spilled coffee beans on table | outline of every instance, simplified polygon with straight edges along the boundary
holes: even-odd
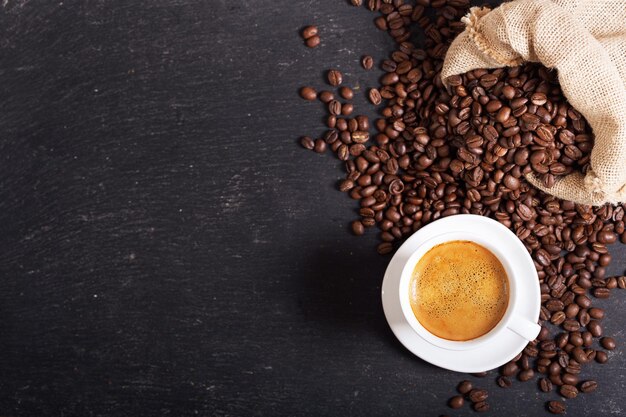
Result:
[[[450,41],[465,28],[459,19],[468,12],[469,0],[419,0],[409,3],[402,0],[368,0],[363,4],[377,14],[374,26],[385,31],[396,41],[396,49],[380,65],[384,73],[379,84],[366,89],[369,101],[378,108],[381,117],[371,124],[366,116],[350,117],[354,110],[348,90],[324,91],[316,96],[328,106],[327,130],[321,138],[301,137],[302,146],[322,154],[329,148],[345,165],[346,176],[337,186],[357,203],[358,217],[351,222],[352,233],[363,236],[369,228],[378,228],[380,242],[377,247],[379,254],[390,254],[401,241],[426,224],[443,217],[464,213],[490,216],[512,230],[524,244],[534,260],[540,282],[541,293],[540,334],[520,354],[498,371],[497,386],[507,388],[517,381],[534,381],[540,392],[556,392],[567,400],[596,391],[597,381],[580,379],[582,366],[609,361],[608,351],[616,349],[616,341],[602,331],[603,309],[594,306],[596,300],[610,297],[613,289],[626,287],[626,277],[606,277],[606,269],[612,259],[607,247],[619,240],[625,244],[624,206],[591,207],[557,199],[530,186],[524,175],[534,172],[547,188],[553,185],[556,178],[576,170],[587,171],[594,137],[583,116],[566,102],[554,72],[535,64],[491,70],[477,70],[449,79],[450,89],[444,88],[439,74]],[[474,390],[466,380],[447,404],[458,409],[468,402],[476,412],[488,411],[487,390]],[[338,70],[328,70],[328,83],[334,88],[348,81]],[[556,415],[567,412],[564,401],[545,401],[545,408]],[[375,64],[370,56],[365,54],[361,64],[368,70]],[[413,32],[422,32],[423,44],[413,43]],[[301,91],[305,100],[314,98],[314,89]]]

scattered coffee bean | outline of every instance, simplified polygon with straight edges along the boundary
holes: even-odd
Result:
[[[309,39],[314,36],[318,35],[318,29],[316,26],[310,25],[311,26],[306,26],[302,31],[302,37],[305,39]]]
[[[602,328],[600,324],[597,320],[591,320],[586,327],[593,337],[600,337],[602,334]]]
[[[597,388],[597,382],[593,380],[587,380],[589,381],[584,381],[580,386],[580,391],[583,393],[589,393],[595,391]]]
[[[365,230],[364,226],[361,222],[357,220],[358,221],[353,221],[351,225],[351,228],[354,234],[358,236],[364,234],[364,230]]]
[[[611,337],[603,337],[600,341],[601,346],[605,349],[608,350],[614,350],[616,346],[615,340]]]
[[[334,86],[338,86],[342,83],[343,79],[342,73],[340,71],[333,69],[332,69],[328,71],[327,75],[327,79],[330,85]]]
[[[549,401],[547,404],[548,411],[553,414],[565,414],[566,410],[566,407],[564,403],[560,401]]]
[[[305,148],[311,150],[313,150],[315,146],[315,141],[311,138],[307,136],[305,136],[300,139],[300,141],[301,145]]]
[[[501,372],[503,376],[512,376],[516,374],[518,372],[519,368],[517,364],[515,362],[511,361],[506,364],[501,368]]]
[[[448,403],[450,407],[450,408],[457,409],[461,408],[463,406],[464,402],[463,396],[459,395],[451,398]]]
[[[593,293],[593,295],[597,298],[604,299],[609,298],[610,294],[610,289],[603,287],[597,287],[599,288],[594,288]]]
[[[345,103],[347,104],[343,104],[341,108],[341,114],[345,116],[351,115],[354,109],[354,108],[353,104],[349,103]]]
[[[326,149],[326,142],[323,141],[325,140],[320,139],[316,139],[314,145],[314,151],[318,153],[324,153]]]
[[[381,94],[380,93],[376,88],[372,88],[369,92],[369,99],[372,104],[377,105],[381,104],[382,100]]]
[[[527,369],[522,371],[518,374],[518,379],[523,382],[524,382],[528,381],[534,377],[534,371],[531,369]]]
[[[328,103],[328,110],[330,114],[337,116],[341,114],[342,106],[340,102],[336,100],[332,100],[332,101]]]
[[[340,88],[339,91],[340,96],[347,100],[352,100],[354,96],[353,90],[348,87],[343,86],[343,87]]]
[[[597,363],[603,364],[607,362],[608,360],[608,356],[606,352],[602,351],[597,351],[595,359]]]
[[[542,392],[548,392],[552,391],[553,386],[551,381],[549,379],[545,378],[541,378],[539,381],[539,386]]]
[[[457,389],[459,393],[464,395],[468,393],[472,390],[472,384],[470,381],[464,380],[457,386]]]
[[[576,387],[572,385],[569,385],[565,384],[567,385],[562,385],[559,390],[559,393],[564,397],[570,399],[572,399],[576,397],[578,393],[578,391]]]
[[[574,385],[578,384],[579,380],[579,377],[574,374],[566,373],[561,376],[561,378],[564,384],[570,385]]]
[[[328,91],[321,91],[318,96],[320,100],[321,101],[326,104],[333,100],[334,100],[334,94]]]
[[[486,400],[488,396],[488,392],[486,390],[482,389],[473,389],[469,392],[468,397],[471,401],[475,403],[484,401]]]
[[[305,43],[307,47],[312,48],[316,48],[321,42],[321,40],[319,36],[316,35],[306,39]]]
[[[317,97],[317,93],[313,88],[309,87],[302,87],[300,91],[300,95],[303,99],[311,101],[315,100]]]
[[[496,381],[498,386],[502,388],[508,388],[512,386],[512,383],[510,379],[504,376],[499,376]]]
[[[364,69],[369,70],[373,67],[374,61],[372,57],[368,55],[366,55],[362,57],[361,63]]]
[[[380,244],[379,244],[377,248],[378,253],[382,255],[385,255],[389,253],[393,250],[393,245],[389,242],[384,242]]]
[[[592,308],[588,310],[590,317],[594,319],[600,319],[604,318],[604,310],[603,310],[599,308]]]
[[[485,401],[479,401],[481,402],[474,403],[473,406],[474,411],[478,412],[480,413],[489,411],[490,407],[488,403]]]

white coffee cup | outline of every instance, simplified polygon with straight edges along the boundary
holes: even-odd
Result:
[[[540,325],[514,313],[519,302],[517,289],[519,285],[523,285],[520,274],[513,270],[505,255],[498,248],[493,241],[477,234],[461,231],[443,233],[429,240],[423,244],[410,256],[402,270],[399,289],[401,307],[406,319],[411,327],[423,338],[433,345],[450,350],[463,350],[472,349],[495,339],[504,329],[508,328],[529,341],[533,340],[540,330]],[[504,315],[497,325],[486,334],[475,339],[464,341],[454,341],[441,338],[431,333],[422,326],[413,313],[409,299],[409,288],[412,274],[418,261],[430,250],[437,245],[452,241],[471,241],[484,247],[494,254],[502,264],[506,272],[509,286],[509,296],[508,305]],[[529,279],[537,281],[536,277],[523,277],[524,280]]]
[[[514,233],[497,221],[481,216],[467,214],[448,217],[433,222],[414,233],[396,252],[388,266],[382,286],[382,298],[385,315],[393,332],[410,351],[427,361],[444,368],[461,372],[478,372],[496,368],[512,359],[531,341],[536,338],[541,328],[537,323],[541,304],[539,282],[536,269],[528,251]],[[509,302],[503,317],[496,326],[483,336],[467,341],[455,341],[441,338],[431,333],[422,326],[414,314],[409,301],[411,276],[418,262],[432,247],[451,241],[470,241],[482,246],[494,254],[502,264],[506,272],[509,285]]]

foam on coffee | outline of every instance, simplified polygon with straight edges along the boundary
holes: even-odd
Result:
[[[430,332],[439,337],[450,340],[463,341],[474,339],[487,333],[496,326],[503,316],[508,305],[509,294],[507,274],[502,264],[494,254],[482,246],[470,241],[451,241],[433,247],[420,259],[414,269],[410,284],[409,293],[411,307],[418,321]]]

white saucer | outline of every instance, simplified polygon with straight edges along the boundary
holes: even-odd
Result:
[[[382,286],[382,303],[386,318],[393,332],[402,344],[411,352],[424,360],[440,367],[459,372],[474,373],[494,369],[508,362],[524,349],[528,341],[508,328],[492,343],[480,345],[471,350],[450,350],[436,346],[424,339],[410,326],[401,309],[399,291],[399,284],[402,270],[409,257],[425,242],[445,231],[460,231],[478,234],[488,237],[493,236],[494,242],[506,254],[512,268],[533,280],[535,285],[528,285],[519,289],[522,301],[516,304],[514,313],[536,323],[539,317],[541,302],[539,285],[535,268],[528,252],[520,240],[507,228],[496,221],[485,217],[473,215],[456,215],[438,220],[422,228],[412,235],[397,251],[388,265]],[[504,232],[511,235],[502,238]]]

